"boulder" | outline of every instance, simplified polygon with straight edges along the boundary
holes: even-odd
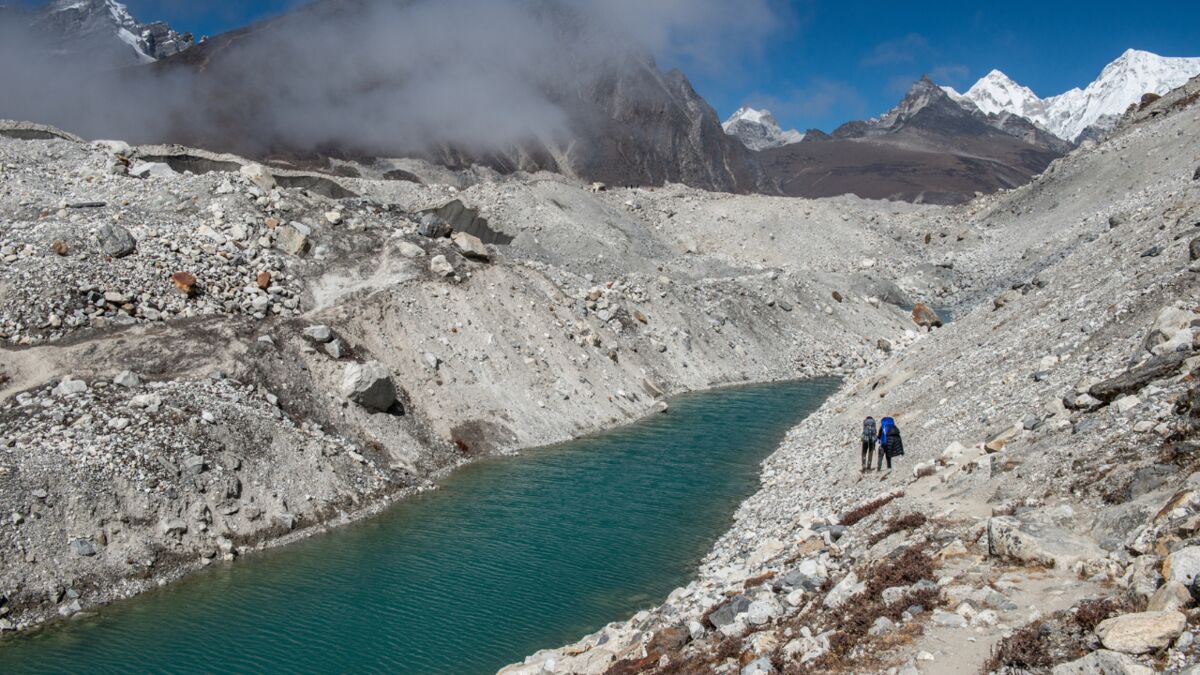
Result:
[[[99,243],[106,254],[115,258],[121,258],[132,254],[136,249],[136,241],[128,230],[117,224],[106,224],[99,229],[97,236]]]
[[[924,303],[917,303],[912,310],[912,319],[919,327],[928,328],[942,327],[943,323],[941,319],[933,309]]]
[[[413,258],[424,257],[426,254],[425,250],[419,246],[410,242],[404,241],[398,245],[399,252],[405,257],[411,259]]]
[[[1186,626],[1186,616],[1179,611],[1152,611],[1122,615],[1103,621],[1096,627],[1096,633],[1106,649],[1129,654],[1141,654],[1159,650],[1167,646],[1177,638]]]
[[[1124,395],[1136,393],[1151,382],[1168,377],[1176,373],[1187,358],[1186,354],[1176,352],[1153,357],[1144,364],[1134,368],[1118,376],[1094,385],[1087,390],[1089,395],[1103,402],[1111,402]]]
[[[1191,240],[1189,244],[1189,258],[1193,261],[1200,260],[1200,236]]]
[[[1141,664],[1129,656],[1112,651],[1102,649],[1074,661],[1055,666],[1051,671],[1052,675],[1152,675],[1154,670]]]
[[[251,182],[264,192],[269,192],[277,187],[276,181],[273,175],[263,165],[254,163],[242,166],[240,169],[240,174]]]
[[[865,582],[860,582],[855,572],[851,572],[828,592],[823,602],[824,606],[830,609],[835,609],[841,606],[852,597],[864,591],[865,589]]]
[[[489,257],[487,250],[483,242],[476,236],[463,232],[456,232],[451,235],[451,240],[466,258],[482,261],[487,261]]]
[[[747,622],[752,625],[763,625],[782,614],[782,608],[777,601],[770,599],[764,600],[757,600],[751,603],[747,610]]]
[[[743,595],[738,595],[731,600],[714,611],[709,616],[709,621],[716,629],[733,623],[739,615],[747,612],[752,604],[749,598]]]
[[[88,385],[82,380],[71,379],[67,377],[62,379],[58,385],[52,389],[52,394],[57,397],[67,396],[84,393],[88,390]]]
[[[432,258],[430,262],[430,270],[436,275],[446,277],[454,274],[455,270],[451,264],[444,255],[437,255]]]
[[[357,363],[348,365],[344,372],[340,391],[344,396],[362,407],[379,411],[388,411],[396,401],[396,390],[388,370],[379,362],[374,361],[366,363]]]
[[[119,386],[127,388],[137,388],[141,383],[139,376],[131,371],[127,370],[123,371],[113,378],[113,383]]]
[[[160,178],[171,178],[178,175],[167,163],[159,162],[138,162],[129,167],[127,175],[137,178],[147,178],[151,177]]]
[[[1153,351],[1155,347],[1172,340],[1180,332],[1188,330],[1196,316],[1190,309],[1176,306],[1168,306],[1159,311],[1145,340],[1146,349]],[[1190,341],[1190,330],[1187,340]]]
[[[1187,586],[1177,581],[1169,581],[1160,587],[1151,597],[1147,605],[1147,611],[1176,611],[1188,608],[1195,603]]]
[[[332,330],[326,325],[313,325],[304,329],[303,336],[312,341],[322,344],[330,342],[333,338]]]
[[[987,527],[989,555],[1030,564],[1051,566],[1061,569],[1071,569],[1075,563],[1083,560],[1103,558],[1106,554],[1093,542],[1052,524],[1035,520],[1023,520],[1010,516],[990,517]]]
[[[432,238],[443,238],[448,236],[452,233],[452,228],[445,220],[435,213],[426,213],[422,217],[417,229],[418,234],[425,237]]]
[[[1168,583],[1175,582],[1185,587],[1192,587],[1200,574],[1200,546],[1190,546],[1171,553],[1164,561],[1162,570],[1163,576]]]
[[[967,627],[968,623],[964,617],[954,612],[949,612],[939,609],[935,609],[932,618],[933,623],[940,626],[959,628]]]
[[[307,236],[292,226],[288,225],[277,229],[275,242],[277,247],[284,252],[290,255],[301,256],[308,251],[310,244]]]

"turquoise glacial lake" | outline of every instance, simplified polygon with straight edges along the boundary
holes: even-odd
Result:
[[[786,431],[815,410],[839,386],[836,380],[825,379],[722,389],[675,398],[668,413],[622,428],[555,446],[531,450],[518,457],[482,461],[455,472],[437,490],[405,500],[376,517],[285,547],[214,566],[186,580],[103,609],[92,618],[69,622],[26,636],[0,641],[0,673],[158,673],[264,672],[305,673],[372,672],[471,674],[493,672],[540,649],[559,646],[663,601],[673,588],[686,584],[717,537],[728,528],[738,504],[757,490],[760,463],[781,443]]]

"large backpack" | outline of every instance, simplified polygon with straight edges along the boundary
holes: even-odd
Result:
[[[876,429],[874,417],[866,417],[863,423],[862,437],[864,441],[873,442],[876,437]]]
[[[898,427],[895,423],[891,417],[882,419],[881,426],[883,433],[882,441],[889,457],[896,457],[904,455],[902,436]]]
[[[888,442],[889,437],[892,431],[896,429],[896,425],[892,417],[883,417],[880,422],[880,428],[879,439],[881,444],[885,446]]]

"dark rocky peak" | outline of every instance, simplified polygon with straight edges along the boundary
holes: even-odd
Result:
[[[77,57],[108,65],[108,57],[114,58],[119,65],[122,61],[147,63],[177,54],[193,45],[192,34],[179,34],[164,22],[142,23],[134,18],[125,5],[113,0],[54,0],[44,6],[26,13],[31,29],[42,33],[46,51],[66,57]]]

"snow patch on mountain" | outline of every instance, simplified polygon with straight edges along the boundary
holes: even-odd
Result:
[[[750,149],[756,151],[788,145],[802,141],[805,135],[793,129],[784,132],[774,116],[768,110],[758,110],[744,105],[721,125],[726,133],[737,138]]]
[[[1200,73],[1200,58],[1163,57],[1149,52],[1130,49],[1105,68],[1097,79],[1084,89],[1076,88],[1062,94],[1044,99],[1040,98],[1030,89],[1017,83],[1000,71],[994,70],[978,82],[964,94],[945,87],[947,94],[960,103],[969,102],[986,114],[1012,113],[1025,118],[1065,140],[1076,141],[1083,135],[1111,128],[1130,105],[1137,104],[1145,93],[1165,94]]]

